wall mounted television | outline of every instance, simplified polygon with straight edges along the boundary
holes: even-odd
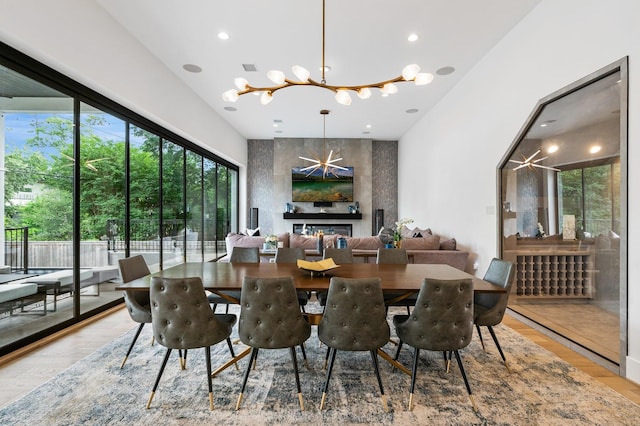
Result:
[[[354,167],[345,167],[347,170],[334,169],[328,172],[323,177],[323,170],[320,168],[309,175],[309,171],[301,171],[302,167],[294,167],[292,170],[292,202],[353,202],[354,198],[353,181],[354,171]]]

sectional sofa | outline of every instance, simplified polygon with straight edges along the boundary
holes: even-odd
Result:
[[[406,237],[402,239],[402,247],[406,249],[413,263],[440,264],[447,264],[461,270],[466,269],[469,252],[457,250],[455,239],[442,239],[437,235],[426,234],[426,236]],[[347,247],[353,250],[355,263],[368,261],[368,257],[373,257],[379,248],[385,248],[385,242],[383,236],[369,236],[365,237],[344,237],[347,241]],[[282,247],[300,247],[305,249],[308,258],[313,259],[321,256],[317,251],[317,239],[293,233],[285,233],[277,236]],[[231,233],[225,238],[227,255],[218,260],[222,262],[228,262],[233,247],[257,247],[261,249],[265,240],[265,236],[250,236],[242,234]],[[324,235],[324,246],[337,246],[337,239],[341,235]],[[269,261],[266,256],[262,261]]]

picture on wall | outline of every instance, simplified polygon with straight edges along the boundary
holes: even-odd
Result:
[[[345,167],[346,170],[334,169],[324,177],[322,167],[310,174],[308,171],[301,171],[302,167],[294,167],[292,170],[292,202],[353,202],[354,198],[354,186],[353,182],[354,172],[354,167]]]

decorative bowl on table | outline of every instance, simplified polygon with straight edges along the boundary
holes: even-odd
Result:
[[[319,274],[323,274],[328,271],[339,267],[340,265],[335,264],[332,258],[322,260],[318,261],[308,261],[300,259],[297,260],[297,267],[305,271],[311,272],[312,277],[314,273]]]

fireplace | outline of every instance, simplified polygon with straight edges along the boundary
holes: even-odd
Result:
[[[308,234],[312,235],[319,231],[323,231],[323,233],[327,235],[336,234],[347,236],[352,236],[352,224],[306,224],[306,229]],[[305,224],[293,224],[293,233],[300,234],[302,233],[302,230]]]

